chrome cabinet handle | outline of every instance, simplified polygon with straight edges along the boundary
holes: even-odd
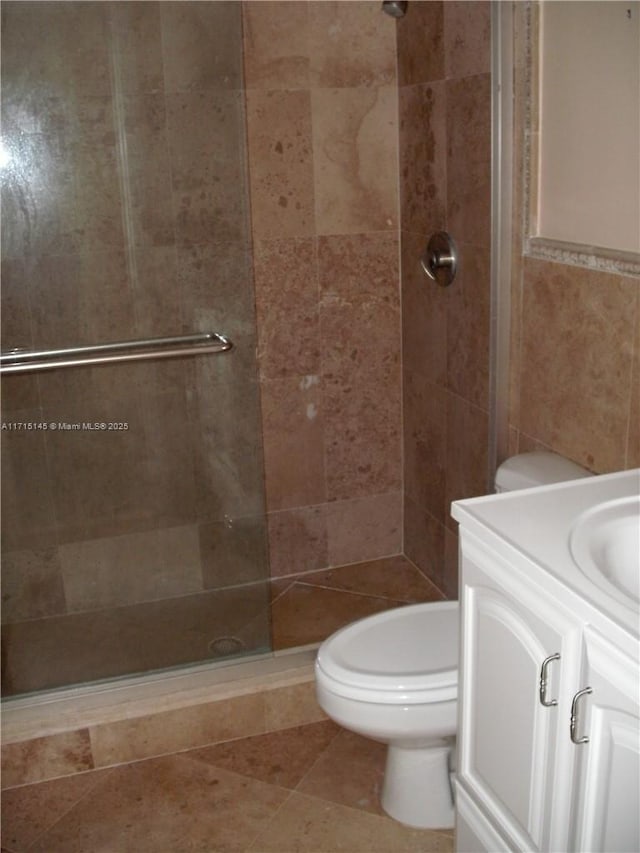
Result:
[[[548,700],[546,691],[548,686],[547,677],[547,669],[550,663],[555,660],[560,660],[560,655],[558,652],[547,657],[543,662],[541,666],[539,686],[539,699],[542,706],[547,707],[552,707],[557,705],[557,700],[555,699]]]
[[[587,687],[578,691],[573,698],[571,707],[570,730],[570,736],[573,743],[578,744],[585,744],[589,742],[589,736],[576,737],[578,710],[578,703],[581,697],[592,693],[593,692],[591,687]]]

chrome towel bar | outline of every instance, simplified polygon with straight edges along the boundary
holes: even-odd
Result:
[[[224,336],[213,332],[204,332],[191,335],[153,338],[129,341],[113,342],[89,346],[83,346],[59,349],[29,351],[17,349],[0,354],[0,374],[12,374],[52,369],[107,364],[105,363],[172,358],[183,356],[226,352],[232,348],[232,342]]]

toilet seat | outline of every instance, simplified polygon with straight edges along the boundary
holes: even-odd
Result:
[[[336,695],[365,702],[378,702],[386,704],[417,704],[447,701],[457,698],[459,606],[457,601],[425,603],[396,608],[362,619],[339,630],[321,645],[316,662],[316,676],[318,684]]]

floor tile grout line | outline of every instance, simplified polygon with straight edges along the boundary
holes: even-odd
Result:
[[[287,803],[291,800],[292,796],[295,794],[295,790],[289,789],[282,789],[287,790],[288,794],[283,801],[275,810],[273,814],[266,820],[264,825],[258,830],[248,845],[244,849],[243,853],[259,853],[259,848],[256,849],[255,845],[259,840],[271,826]]]
[[[355,595],[364,598],[370,598],[379,600],[396,602],[399,604],[422,603],[421,602],[395,598],[387,596],[379,595],[363,592],[336,587],[326,586],[319,584],[311,584],[303,582],[296,582],[286,590],[285,594],[291,590],[293,586],[301,586],[310,589],[322,589],[328,591],[343,593],[349,595]]]
[[[33,848],[35,844],[42,840],[65,818],[84,800],[97,790],[112,775],[115,768],[93,768],[97,771],[104,775],[93,784],[75,801],[49,825],[44,830],[34,837],[25,849],[27,851]],[[34,784],[46,784],[49,782],[56,782],[63,779],[72,778],[67,776],[51,780],[46,780],[41,783],[31,783]],[[71,774],[74,776],[84,774]],[[1,846],[5,847],[4,842]]]
[[[344,729],[340,728],[335,733],[328,745],[322,751],[311,764],[307,770],[299,780],[294,789],[296,792],[300,793],[299,788],[324,756],[339,736],[343,733]]]

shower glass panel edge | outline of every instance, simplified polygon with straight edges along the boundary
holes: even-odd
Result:
[[[48,370],[3,378],[2,483],[2,670],[4,698],[270,653],[268,566],[249,215],[240,4],[5,2],[2,8],[3,168],[2,348],[38,350],[210,332],[222,333],[234,343],[231,351],[154,361]]]
[[[498,466],[509,454],[509,399],[511,276],[513,194],[513,36],[513,9],[511,3],[494,1],[491,5],[491,123],[492,133],[491,156],[491,245],[490,334],[489,373],[490,377],[488,479],[489,490],[493,490],[494,477]]]

